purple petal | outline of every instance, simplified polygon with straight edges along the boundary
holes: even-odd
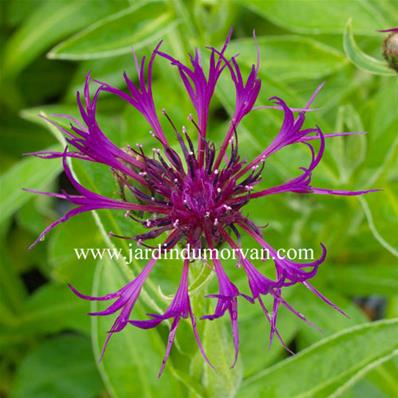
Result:
[[[378,32],[384,32],[388,33],[389,32],[398,32],[398,27],[394,27],[396,28],[391,28],[382,30],[378,30]]]

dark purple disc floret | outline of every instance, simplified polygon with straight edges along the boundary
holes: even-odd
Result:
[[[267,249],[274,257],[275,279],[264,276],[248,259],[241,256],[239,262],[240,268],[246,277],[251,296],[243,294],[229,278],[228,273],[218,259],[212,259],[211,265],[218,282],[218,292],[209,295],[216,303],[213,313],[200,317],[211,320],[222,317],[227,313],[231,321],[236,363],[239,347],[238,318],[238,301],[243,298],[251,303],[258,301],[271,326],[270,341],[275,334],[284,344],[277,328],[277,316],[281,305],[308,323],[305,317],[294,309],[282,296],[283,288],[297,284],[302,284],[329,305],[342,312],[308,282],[317,273],[326,256],[326,247],[321,243],[322,255],[311,263],[300,263],[278,258],[276,251],[263,237],[259,227],[245,216],[242,209],[252,200],[286,192],[299,194],[360,195],[371,191],[349,191],[320,188],[312,185],[312,174],[320,162],[324,153],[326,138],[350,134],[346,133],[324,134],[319,127],[304,128],[305,117],[321,87],[317,89],[303,109],[291,109],[281,98],[271,97],[272,107],[284,113],[283,122],[273,141],[250,162],[241,160],[238,150],[238,125],[253,109],[261,88],[259,76],[259,56],[245,79],[235,56],[228,58],[226,53],[231,33],[219,51],[211,47],[208,68],[203,67],[199,51],[190,57],[190,66],[159,50],[161,43],[155,47],[148,62],[143,58],[140,63],[134,54],[139,81],[135,83],[125,74],[126,92],[102,82],[96,82],[98,86],[94,95],[90,94],[91,76],[87,76],[83,96],[78,93],[77,101],[81,116],[81,121],[66,115],[56,115],[70,121],[70,127],[66,129],[53,120],[47,120],[62,132],[68,144],[63,152],[42,152],[33,154],[43,158],[62,158],[65,172],[77,193],[40,193],[68,201],[75,207],[45,229],[35,243],[43,238],[55,226],[81,213],[101,209],[121,210],[135,222],[139,222],[146,228],[145,232],[131,238],[139,244],[148,245],[152,239],[165,235],[163,243],[164,250],[170,250],[178,244],[199,249],[212,249],[225,245],[233,250],[241,248],[240,235],[245,233],[251,236],[261,248]],[[90,314],[100,316],[118,314],[104,344],[104,351],[109,338],[129,324],[144,329],[155,327],[165,320],[171,320],[171,328],[164,359],[160,371],[161,375],[171,350],[179,322],[183,319],[189,319],[201,353],[207,361],[199,336],[188,290],[189,260],[184,260],[180,285],[170,305],[163,314],[151,314],[148,320],[129,319],[147,278],[156,264],[156,260],[150,260],[136,278],[116,292],[100,297],[85,296],[72,287],[74,294],[85,300],[112,301],[106,310]],[[194,135],[185,128],[177,128],[166,111],[162,111],[178,141],[179,150],[171,146],[161,125],[154,102],[152,88],[152,68],[157,55],[164,58],[177,68],[179,75],[196,112],[195,116],[189,115]],[[101,129],[96,118],[96,107],[99,96],[103,91],[115,95],[134,107],[149,123],[152,135],[160,147],[149,151],[139,145],[122,149],[113,144]],[[265,189],[257,189],[265,162],[270,156],[287,146],[297,143],[307,146],[311,157],[309,164],[301,168],[299,175],[279,185]],[[218,80],[223,73],[228,73],[235,88],[236,102],[227,131],[219,149],[207,139],[209,108]],[[68,157],[106,165],[117,178],[122,194],[118,200],[105,197],[82,186],[74,177],[68,165]],[[262,298],[268,295],[273,299],[272,309],[267,309]],[[129,192],[135,199],[129,201],[124,193]],[[319,142],[317,151],[312,142]]]

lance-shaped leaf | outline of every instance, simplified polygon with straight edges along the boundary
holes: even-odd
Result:
[[[359,68],[370,73],[374,74],[388,76],[392,76],[396,74],[388,66],[386,62],[379,60],[368,55],[361,50],[357,44],[354,38],[352,30],[352,23],[350,19],[347,23],[344,35],[344,49],[347,56],[350,61]]]
[[[292,358],[286,360],[246,380],[240,392],[240,396],[260,397],[264,396],[273,397],[309,397],[328,396],[349,380],[369,366],[394,352],[398,347],[396,336],[398,332],[398,319],[393,319],[356,326],[333,335],[308,348]],[[327,391],[327,395],[319,393]]]
[[[136,50],[144,46],[159,40],[163,37],[176,26],[176,22],[172,13],[163,2],[157,1],[145,1],[107,17],[99,21],[58,45],[49,52],[48,57],[56,59],[82,60],[103,58],[130,53],[132,46]]]

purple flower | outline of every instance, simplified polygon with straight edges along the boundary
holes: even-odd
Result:
[[[238,301],[243,298],[251,303],[258,302],[271,326],[270,342],[275,334],[284,345],[277,327],[279,308],[283,306],[304,321],[309,322],[282,297],[283,289],[296,284],[302,284],[329,305],[341,312],[337,307],[312,286],[309,282],[317,273],[326,256],[326,247],[321,243],[322,253],[318,259],[309,263],[300,263],[278,258],[276,251],[263,237],[259,228],[243,214],[243,208],[250,201],[281,193],[342,195],[346,196],[366,194],[371,190],[351,191],[329,189],[312,186],[312,175],[321,160],[325,150],[326,138],[350,134],[346,133],[324,134],[319,127],[304,127],[306,115],[322,85],[318,87],[303,109],[290,108],[281,98],[272,97],[272,108],[282,111],[284,115],[282,124],[273,141],[250,162],[241,160],[238,150],[238,131],[240,122],[253,110],[261,87],[259,76],[259,54],[247,77],[243,76],[236,57],[227,58],[226,52],[230,39],[230,33],[220,51],[210,47],[210,62],[207,70],[203,67],[199,50],[190,59],[191,66],[182,63],[170,55],[160,51],[160,43],[154,50],[146,66],[145,56],[140,63],[134,55],[138,76],[136,84],[124,73],[128,93],[100,81],[94,95],[90,94],[90,74],[86,79],[83,102],[78,92],[77,101],[81,116],[81,121],[66,115],[57,115],[70,121],[70,128],[65,128],[52,120],[48,120],[64,134],[68,144],[64,152],[41,152],[34,155],[45,158],[62,157],[65,172],[78,194],[36,192],[71,202],[75,207],[45,229],[34,244],[57,225],[83,212],[104,209],[125,211],[126,215],[146,228],[146,232],[130,238],[141,244],[164,235],[163,247],[166,252],[177,245],[199,249],[216,249],[225,244],[233,250],[241,248],[240,238],[241,232],[250,235],[260,247],[268,250],[274,258],[275,278],[266,277],[247,259],[240,255],[239,265],[247,280],[251,295],[244,295],[228,276],[228,271],[218,259],[212,259],[212,268],[218,282],[218,291],[207,296],[216,299],[214,313],[201,315],[201,319],[215,320],[229,313],[235,350],[234,365],[237,359],[239,347],[238,318]],[[100,297],[85,296],[72,287],[75,294],[86,300],[113,301],[108,308],[90,315],[104,316],[118,313],[105,342],[103,352],[111,336],[129,325],[145,329],[156,327],[165,320],[171,320],[171,327],[164,358],[160,370],[161,374],[169,356],[181,318],[190,319],[196,341],[205,360],[209,362],[203,350],[191,305],[188,286],[189,260],[184,261],[180,284],[170,305],[163,314],[150,314],[147,320],[132,319],[132,312],[145,282],[157,262],[151,259],[136,278],[116,292]],[[161,146],[149,154],[139,145],[122,149],[113,144],[101,130],[96,119],[96,104],[103,91],[117,96],[133,106],[149,123],[152,135]],[[196,111],[196,118],[191,115],[192,129],[177,128],[166,111],[162,111],[179,143],[179,152],[171,146],[162,127],[154,103],[152,88],[152,68],[157,55],[170,62],[178,71],[184,87]],[[285,147],[299,143],[309,148],[311,162],[300,169],[299,175],[279,185],[260,190],[255,189],[261,180],[264,163],[268,158]],[[219,150],[207,138],[207,133],[210,104],[218,81],[222,73],[229,74],[236,93],[235,108],[227,131]],[[68,157],[107,165],[116,177],[123,191],[119,200],[108,198],[84,188],[74,177],[68,165]],[[269,295],[273,300],[272,309],[266,309],[263,297]],[[135,200],[127,200],[124,191],[129,191]],[[313,141],[319,141],[318,151],[313,145]],[[195,133],[198,137],[196,146],[192,138]]]

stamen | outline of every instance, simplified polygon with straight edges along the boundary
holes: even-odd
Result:
[[[175,133],[178,134],[178,131],[174,123],[170,117],[167,113],[164,107],[162,110],[162,114],[165,116],[172,127]]]
[[[192,115],[193,114],[189,114],[188,116],[188,120],[194,125],[199,134],[200,137],[201,133],[200,129],[198,125],[194,119]]]

